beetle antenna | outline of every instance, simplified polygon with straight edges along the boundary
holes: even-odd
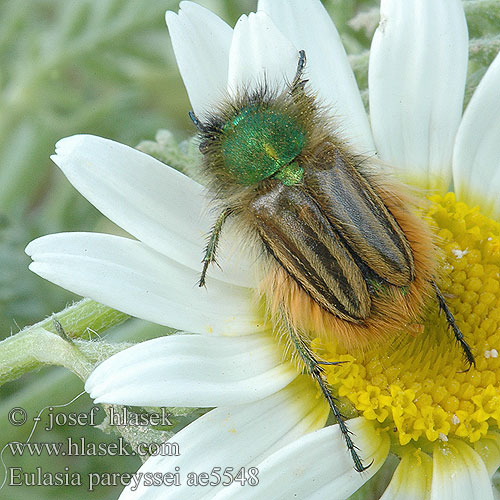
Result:
[[[205,126],[204,126],[198,118],[193,111],[189,111],[188,115],[192,121],[199,132],[205,132],[206,130]]]

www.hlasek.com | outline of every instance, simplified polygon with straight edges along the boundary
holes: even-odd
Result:
[[[87,481],[85,485],[89,491],[94,491],[97,486],[129,486],[133,492],[141,486],[148,487],[158,487],[162,486],[173,487],[180,486],[184,484],[191,487],[216,487],[220,485],[226,487],[234,483],[243,486],[257,486],[259,482],[259,470],[255,467],[244,468],[223,467],[213,467],[210,472],[196,472],[192,471],[185,474],[181,474],[181,469],[177,465],[172,472],[139,472],[131,473],[113,472],[95,472],[87,474]],[[12,486],[84,486],[84,478],[80,472],[70,471],[69,467],[65,467],[64,471],[54,472],[44,472],[41,467],[37,467],[34,471],[26,472],[20,467],[10,467],[7,471],[7,485]]]
[[[117,442],[108,443],[102,442],[97,443],[88,441],[83,437],[76,439],[69,437],[63,442],[29,442],[25,443],[17,442],[11,442],[6,445],[12,456],[21,456],[25,455],[36,456],[133,456],[180,456],[178,443],[173,442],[153,443],[139,443],[134,451],[129,451],[127,444],[123,438],[119,437]]]

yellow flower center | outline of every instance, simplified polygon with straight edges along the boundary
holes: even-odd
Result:
[[[483,437],[491,426],[498,428],[500,417],[500,224],[481,213],[479,208],[457,202],[453,192],[442,196],[433,196],[427,214],[435,226],[445,258],[445,264],[439,284],[451,310],[475,357],[476,366],[467,371],[468,366],[456,341],[436,303],[430,304],[420,333],[411,332],[401,337],[393,346],[374,346],[373,350],[356,356],[331,343],[314,340],[313,348],[329,361],[347,361],[342,365],[325,367],[328,381],[341,398],[349,403],[367,419],[379,422],[381,427],[394,432],[402,446],[416,440],[421,447],[426,441],[446,440],[450,437],[460,437],[473,443]]]

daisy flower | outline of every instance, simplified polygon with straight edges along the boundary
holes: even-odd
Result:
[[[370,120],[366,115],[346,54],[333,24],[319,0],[259,0],[258,12],[240,18],[233,30],[213,13],[191,2],[182,2],[179,14],[166,13],[176,58],[194,111],[202,121],[227,95],[265,79],[278,88],[294,78],[299,50],[306,50],[308,84],[331,110],[341,132],[357,153],[375,154],[399,176],[432,194],[424,213],[438,235],[444,258],[440,285],[474,353],[477,365],[465,372],[464,361],[435,306],[428,309],[420,334],[413,329],[390,348],[375,346],[366,353],[351,353],[334,343],[314,339],[313,346],[326,360],[346,362],[326,369],[328,381],[349,416],[348,424],[365,463],[374,462],[363,474],[355,472],[337,425],[325,426],[329,410],[312,381],[288,361],[254,297],[258,278],[252,258],[234,251],[233,236],[224,232],[219,261],[223,270],[209,269],[207,290],[196,287],[204,238],[213,221],[206,207],[203,187],[140,151],[95,136],[75,136],[59,141],[53,159],[70,181],[101,212],[132,235],[132,239],[103,234],[71,233],[44,236],[27,245],[33,271],[54,283],[132,315],[189,333],[145,341],[106,360],[90,375],[85,388],[97,402],[145,406],[189,406],[214,408],[171,438],[179,445],[180,457],[153,457],[147,460],[120,498],[266,498],[270,499],[313,498],[346,499],[372,477],[392,455],[400,461],[382,488],[382,498],[488,500],[500,496],[491,479],[500,464],[500,329],[500,197],[500,57],[495,58],[462,116],[469,36],[460,0],[381,0],[381,22],[373,38],[369,69]],[[166,473],[179,474],[179,485],[167,485]]]

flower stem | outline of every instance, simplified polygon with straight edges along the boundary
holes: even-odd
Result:
[[[85,299],[57,314],[54,319],[50,318],[27,328],[20,332],[0,342],[0,385],[18,378],[25,373],[32,371],[44,365],[58,365],[66,367],[83,379],[87,377],[93,366],[93,361],[71,340],[80,338],[86,335],[97,334],[121,323],[128,319],[127,315],[87,299]]]
[[[93,364],[71,343],[61,337],[42,328],[30,328],[1,342],[0,347],[0,384],[17,379],[20,376],[45,364],[65,366],[83,379],[89,374]]]

